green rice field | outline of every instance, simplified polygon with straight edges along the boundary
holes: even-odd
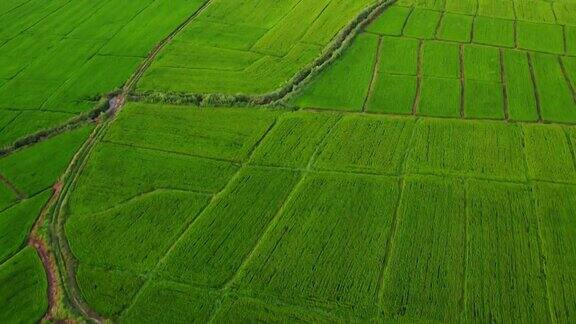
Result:
[[[0,3],[0,323],[288,323],[317,322],[576,323],[576,3],[572,0],[133,0],[7,0]]]

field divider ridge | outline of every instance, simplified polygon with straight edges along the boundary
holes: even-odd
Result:
[[[362,112],[366,112],[368,102],[372,95],[375,87],[376,81],[379,75],[382,47],[383,41],[383,37],[379,35],[378,39],[378,43],[373,65],[372,72],[372,77],[369,84],[362,106]]]

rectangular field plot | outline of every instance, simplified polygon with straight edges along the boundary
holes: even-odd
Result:
[[[17,194],[11,189],[7,187],[4,183],[0,183],[0,212],[4,211],[7,208],[18,200]]]
[[[485,16],[489,17],[510,19],[514,20],[515,18],[513,1],[507,0],[478,0],[478,9],[477,14],[480,16]]]
[[[234,181],[221,198],[212,203],[207,209],[185,233],[161,265],[160,276],[180,282],[185,282],[202,286],[221,287],[231,279],[251,252],[255,248],[283,205],[295,185],[301,177],[297,172],[269,169],[254,169],[250,168],[244,170],[240,176]]]
[[[516,19],[522,21],[526,21],[540,23],[548,23],[552,24],[556,23],[556,19],[552,7],[553,1],[552,3],[547,1],[539,0],[515,0],[514,3]]]
[[[380,177],[327,174],[310,174],[289,202],[279,220],[267,238],[260,245],[237,284],[242,289],[274,295],[290,303],[303,304],[313,303],[338,310],[348,311],[360,318],[369,318],[375,315],[382,270],[388,238],[392,224],[399,192],[398,180]]]
[[[546,322],[550,321],[544,278],[541,266],[541,257],[538,236],[538,226],[530,188],[522,185],[507,184],[476,181],[470,181],[467,185],[467,201],[468,211],[466,283],[465,308],[467,320],[480,322],[493,321],[498,322],[525,321]]]
[[[134,197],[160,189],[169,189],[187,191],[195,191],[212,194],[220,191],[238,169],[237,165],[227,162],[211,160],[153,150],[132,148],[108,143],[102,143],[94,149],[74,192],[70,200],[70,206],[73,214],[89,214],[105,210]]]
[[[346,116],[339,123],[332,132],[314,165],[315,169],[387,174],[399,174],[408,146],[414,125],[414,120],[410,118],[390,118],[367,116]]]
[[[72,215],[67,222],[65,227],[71,250],[79,261],[86,264],[145,272],[153,269],[158,262],[189,224],[209,202],[209,195],[178,191],[160,190],[155,192],[141,195],[122,202],[107,210],[92,215]]]
[[[530,125],[526,124],[522,126],[524,134],[525,147],[525,151],[528,167],[529,175],[531,179],[566,182],[572,182],[576,181],[576,173],[575,162],[573,159],[572,148],[569,142],[564,129],[560,126],[544,125]]]
[[[499,122],[448,120],[427,119],[418,121],[407,163],[407,173],[469,176],[485,178],[513,180],[525,180],[525,165],[522,147],[522,135],[520,127],[513,125],[507,125]]]
[[[466,117],[473,118],[504,119],[504,106],[503,89],[501,83],[470,80],[466,80],[465,83],[464,113]]]
[[[441,17],[441,13],[435,11],[417,8],[414,8],[412,12],[407,21],[405,27],[403,31],[403,35],[423,39],[431,39],[435,36],[437,27]]]
[[[436,35],[438,39],[460,42],[464,42],[466,43],[470,41],[471,32],[473,20],[473,17],[464,15],[453,14],[447,13],[443,17],[440,25]]]
[[[392,250],[384,277],[382,300],[385,318],[420,320],[434,320],[444,322],[456,322],[463,310],[459,307],[463,293],[464,260],[466,239],[465,234],[465,206],[463,184],[459,181],[428,177],[408,177],[406,181],[399,209],[396,232]]]
[[[98,268],[93,268],[80,264],[76,269],[76,279],[83,298],[90,306],[95,311],[100,315],[112,319],[116,319],[124,309],[128,307],[145,281],[145,277],[128,271],[109,271]]]
[[[367,111],[372,112],[398,114],[411,114],[413,108],[417,87],[416,76],[395,75],[380,73],[376,82],[373,90],[367,104]]]
[[[576,212],[576,187],[547,184],[535,184],[536,207],[540,222],[543,252],[546,260],[546,275],[552,316],[552,320],[561,323],[571,322],[576,312],[576,268],[576,220],[574,216]]]
[[[194,323],[192,322],[206,323],[210,320],[212,313],[217,309],[216,303],[219,296],[215,293],[211,291],[198,289],[183,285],[179,285],[174,283],[158,282],[153,282],[146,285],[134,301],[133,305],[123,314],[119,321],[129,323],[158,323],[162,322],[181,323]]]
[[[460,68],[459,47],[455,44],[444,42],[429,41],[424,43],[422,57],[423,60],[422,65],[422,72],[424,76],[455,78],[460,78]]]
[[[536,83],[536,87],[539,97],[542,118],[546,121],[559,122],[576,122],[576,102],[569,84],[564,75],[558,57],[546,54],[531,53],[532,63]]]
[[[275,119],[280,113],[275,110],[227,108],[201,109],[193,107],[181,107],[143,104],[135,103],[127,106],[107,134],[104,140],[117,143],[212,158],[222,159],[239,162],[245,160],[256,144],[273,124]]]
[[[561,63],[567,78],[568,78],[570,85],[574,95],[575,101],[576,99],[576,57],[572,57],[564,56],[565,57],[561,57]]]
[[[557,19],[558,24],[565,25],[569,25],[576,26],[576,4],[572,2],[552,2],[554,13]]]
[[[419,44],[418,40],[408,38],[394,37],[385,37],[382,38],[380,62],[380,65],[378,69],[380,73],[404,74],[411,75],[416,75],[417,71]]]
[[[469,80],[474,80],[494,82],[500,82],[501,80],[500,69],[501,71],[500,62],[500,55],[498,49],[492,47],[472,45],[464,45],[464,77]]]
[[[92,129],[92,126],[86,126],[61,134],[40,142],[30,147],[18,151],[0,159],[0,173],[5,176],[19,189],[29,196],[32,196],[44,190],[53,186],[65,170],[76,152],[88,137]]]
[[[423,116],[452,117],[459,117],[461,113],[461,81],[458,79],[432,78],[423,78],[422,80],[420,100],[417,109],[417,114]]]
[[[338,119],[338,115],[334,115],[326,113],[296,113],[283,115],[275,126],[256,149],[250,161],[251,164],[262,165],[281,166],[305,168],[308,164],[314,152]]]
[[[519,48],[543,52],[558,54],[564,54],[564,39],[562,26],[558,25],[554,25],[533,23],[519,21],[517,24],[517,39]]]
[[[475,15],[477,8],[477,0],[446,0],[445,7],[446,12],[456,13],[460,14]]]
[[[300,97],[296,99],[296,104],[301,107],[322,108],[326,108],[352,111],[361,109],[370,83],[375,62],[378,42],[378,36],[370,34],[361,34],[336,62],[334,62],[315,79],[302,93]]]
[[[402,7],[398,6],[391,6],[385,10],[377,19],[366,28],[366,31],[379,34],[384,35],[400,36],[404,27],[406,21],[411,12],[411,8]]]
[[[503,52],[504,78],[506,87],[507,95],[509,117],[511,120],[526,121],[535,121],[539,119],[538,110],[536,102],[535,92],[530,70],[527,54],[523,51],[505,50]]]
[[[233,296],[225,299],[214,318],[214,323],[233,323],[237,322],[250,323],[270,323],[274,322],[287,323],[293,322],[304,323],[319,323],[338,322],[339,319],[330,315],[311,310],[288,306],[279,304],[277,305],[268,298],[264,298],[260,300],[254,298]]]
[[[482,44],[505,47],[515,47],[515,36],[514,21],[502,19],[479,16],[475,18],[474,24],[473,41],[475,43]]]

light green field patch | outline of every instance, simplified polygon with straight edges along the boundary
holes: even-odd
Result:
[[[150,324],[163,322],[178,323],[205,323],[209,321],[213,312],[216,310],[216,303],[218,296],[216,293],[174,283],[160,282],[152,282],[144,287],[142,291],[137,297],[133,304],[119,320],[120,322],[133,323],[150,323]]]
[[[446,0],[445,10],[448,12],[461,14],[474,15],[476,14],[477,6],[477,0]]]
[[[202,20],[195,20],[182,31],[175,36],[175,41],[180,41],[202,46],[209,46],[221,48],[241,50],[249,50],[267,31],[267,29],[248,25],[230,25],[223,22]]]
[[[576,26],[576,4],[571,2],[552,2],[553,10],[559,24],[569,25]]]
[[[306,167],[318,146],[338,119],[337,115],[318,113],[297,113],[284,115],[256,149],[250,161],[251,164],[302,168]]]
[[[564,56],[565,57],[561,57],[561,62],[567,77],[568,78],[570,82],[571,88],[575,96],[575,101],[576,99],[576,92],[574,92],[576,89],[576,57],[572,57]]]
[[[405,27],[403,31],[403,35],[423,39],[433,39],[439,22],[441,18],[441,13],[435,11],[417,8],[414,8],[412,12],[408,19]]]
[[[558,54],[564,54],[564,39],[562,26],[558,25],[542,24],[518,21],[517,24],[517,39],[519,48],[543,52]]]
[[[437,38],[443,40],[462,42],[466,43],[470,41],[471,37],[471,32],[473,20],[473,17],[465,15],[445,13],[443,17],[441,23],[437,32]]]
[[[181,107],[133,103],[124,108],[118,119],[107,133],[105,137],[105,141],[152,149],[156,149],[197,156],[227,160],[239,162],[246,159],[256,144],[273,124],[275,119],[280,113],[274,110],[225,108],[199,109],[195,107]]]
[[[181,239],[166,258],[160,269],[160,276],[168,279],[202,286],[221,287],[231,280],[241,265],[258,243],[260,239],[274,219],[301,176],[298,172],[270,169],[254,169],[250,168],[245,170],[235,180],[221,198],[214,201],[188,230],[184,234]]]
[[[27,322],[31,323],[40,321],[46,311],[48,306],[47,297],[47,290],[48,286],[43,266],[35,250],[30,247],[26,247],[21,251],[6,262],[0,265],[0,304],[4,306],[0,311],[0,322],[7,323]]]
[[[161,191],[145,194],[121,203],[102,212],[90,215],[72,215],[67,222],[65,227],[71,250],[81,263],[112,268],[128,269],[143,272],[152,270],[161,258],[186,228],[189,223],[193,221],[209,200],[209,196],[200,194],[181,191]],[[141,239],[146,236],[145,242]]]
[[[502,18],[514,20],[515,18],[513,1],[507,0],[478,0],[478,10],[477,14],[480,16],[484,16],[496,18]]]
[[[455,44],[444,42],[428,41],[425,42],[423,47],[422,70],[423,75],[433,77],[460,78],[460,70],[459,47]]]
[[[572,91],[563,74],[558,57],[547,54],[533,53],[531,55],[537,90],[540,102],[542,118],[547,121],[572,122],[576,121],[576,105]]]
[[[457,321],[462,310],[457,306],[462,296],[466,239],[465,238],[465,206],[463,186],[459,181],[422,177],[410,177],[405,182],[398,214],[397,227],[393,247],[384,277],[382,301],[386,318],[449,322]]]
[[[76,279],[82,296],[89,305],[100,315],[109,318],[117,318],[124,309],[128,307],[138,291],[145,281],[145,277],[132,274],[131,272],[113,271],[108,271],[98,268],[92,268],[80,264],[76,272]]]
[[[472,80],[496,82],[500,82],[501,80],[500,54],[497,48],[473,45],[464,45],[464,75],[467,80]]]
[[[522,51],[508,50],[503,50],[504,79],[506,86],[508,105],[509,117],[511,120],[526,121],[534,121],[538,120],[538,114],[536,104],[536,98],[528,61],[528,57],[526,53]]]
[[[391,6],[384,11],[377,19],[366,28],[366,31],[383,35],[399,36],[402,35],[402,31],[407,19],[413,9],[399,6]]]
[[[64,133],[43,141],[32,146],[18,151],[6,157],[0,159],[0,169],[3,175],[7,177],[16,187],[25,192],[28,196],[32,196],[50,187],[56,182],[58,178],[65,170],[73,156],[88,136],[92,129],[92,126],[86,126]]]
[[[20,201],[19,203],[6,210],[0,212],[0,265],[25,246],[26,240],[32,227],[39,215],[42,208],[49,198],[51,193],[48,190],[32,198]]]
[[[145,149],[132,148],[108,143],[103,143],[94,148],[91,158],[84,169],[73,194],[70,198],[70,208],[73,215],[90,214],[106,210],[140,195],[162,189],[168,189],[178,191],[187,191],[204,192],[210,194],[220,191],[228,181],[237,172],[238,167],[228,162],[204,159],[190,156]]]
[[[349,171],[384,174],[398,174],[401,170],[402,163],[408,146],[414,125],[414,120],[406,118],[388,118],[377,116],[353,116],[346,116],[340,121],[332,132],[314,166],[316,169]]]
[[[566,54],[571,55],[576,55],[576,27],[572,26],[564,26],[566,41]]]
[[[473,118],[504,119],[504,106],[503,89],[501,83],[479,81],[473,80],[466,80],[465,83],[464,113],[466,117]]]
[[[506,47],[515,47],[515,36],[514,21],[502,19],[479,16],[475,18],[474,24],[473,41],[474,43]]]
[[[574,216],[576,212],[576,187],[539,183],[535,187],[536,208],[540,221],[543,253],[546,261],[545,268],[552,320],[558,322],[571,322],[576,311],[576,306],[573,302],[576,298],[576,224]]]
[[[22,111],[12,120],[10,124],[5,127],[0,127],[0,147],[11,144],[15,141],[21,138],[39,131],[44,130],[63,123],[67,120],[73,117],[73,115],[64,113],[40,111]]]
[[[547,1],[539,0],[514,0],[514,4],[516,16],[516,20],[525,21],[540,23],[549,23],[554,24],[556,20],[554,13],[552,9],[552,3]]]
[[[393,75],[382,73],[380,73],[371,96],[367,104],[367,111],[372,112],[399,114],[411,114],[413,108],[416,92],[416,77],[412,76],[398,75]]]
[[[416,75],[417,71],[417,66],[419,46],[418,40],[408,38],[392,37],[383,37],[382,40],[379,72],[384,73]]]
[[[527,160],[529,175],[531,179],[539,180],[572,182],[576,181],[576,170],[573,158],[572,149],[565,132],[561,126],[545,125],[532,125],[526,124],[522,126],[524,134],[526,161]]]
[[[315,81],[308,86],[296,100],[296,104],[301,107],[324,108],[353,111],[361,109],[367,92],[372,75],[375,59],[378,40],[377,36],[369,34],[361,34],[337,61],[333,63],[317,77]]]
[[[421,119],[417,124],[407,163],[407,173],[469,176],[494,179],[523,181],[526,177],[525,163],[522,148],[522,133],[520,127],[499,122],[426,119]]]
[[[537,221],[530,187],[522,185],[475,181],[468,181],[466,190],[467,194],[468,226],[467,232],[468,240],[466,272],[466,297],[465,302],[466,316],[469,321],[485,322],[490,320],[506,322],[517,320],[523,321],[549,322],[550,318],[546,294],[546,287],[542,273]]]
[[[237,284],[240,289],[270,294],[292,304],[313,303],[368,319],[376,315],[380,274],[384,265],[385,253],[399,191],[398,180],[380,177],[327,174],[309,174],[288,203],[282,216],[256,251]]]
[[[461,103],[461,81],[458,79],[432,78],[423,78],[422,80],[420,100],[417,109],[418,115],[426,116],[449,117],[460,117]],[[440,93],[443,95],[438,95]]]

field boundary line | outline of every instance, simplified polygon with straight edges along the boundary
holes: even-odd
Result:
[[[501,48],[499,51],[500,76],[502,78],[500,78],[502,86],[503,102],[504,116],[504,120],[509,123],[509,100],[508,96],[507,77],[505,72],[504,59],[504,50]]]
[[[532,58],[532,55],[528,52],[526,52],[529,69],[530,74],[536,103],[536,106],[538,117],[537,123],[542,123],[543,121],[542,114],[540,97],[537,85]]]
[[[372,74],[362,106],[362,112],[365,112],[367,109],[367,105],[370,98],[372,97],[376,82],[377,77],[378,78],[379,74],[381,58],[382,47],[383,41],[383,36],[378,36],[378,42],[376,51],[372,70]]]
[[[15,194],[16,194],[18,200],[22,200],[26,198],[28,198],[27,197],[26,193],[17,188],[9,179],[2,174],[0,174],[0,183],[2,183],[11,191]]]
[[[574,151],[574,147],[573,145],[574,143],[571,137],[566,128],[562,128],[568,144],[572,159],[572,165],[576,171],[576,154]]]
[[[395,250],[395,241],[400,214],[402,209],[401,207],[403,199],[405,193],[406,179],[403,177],[398,180],[397,185],[399,189],[398,196],[396,199],[396,204],[390,225],[390,232],[386,241],[386,250],[385,250],[383,263],[379,274],[378,283],[378,289],[377,304],[378,308],[384,314],[385,310],[383,305],[384,301],[384,294],[385,280],[390,268],[389,266],[391,257]]]
[[[461,320],[464,322],[468,314],[467,308],[468,302],[468,291],[467,293],[468,282],[467,278],[468,274],[468,265],[469,257],[468,255],[470,246],[469,239],[469,218],[468,191],[468,179],[464,178],[460,178],[460,182],[464,191],[463,195],[464,205],[464,259],[463,269],[462,288],[462,303],[462,307],[461,311],[462,316]]]
[[[465,109],[465,103],[466,105],[465,98],[465,82],[466,84],[465,77],[464,52],[464,45],[460,43],[459,48],[459,54],[460,76],[460,82],[461,86],[460,93],[460,116],[461,120],[466,118]]]
[[[421,98],[421,91],[423,79],[422,65],[423,57],[423,51],[424,41],[419,39],[418,43],[417,54],[416,77],[416,91],[411,112],[412,115],[416,117],[418,110]]]
[[[315,60],[301,69],[279,88],[258,95],[211,93],[200,93],[173,91],[161,92],[152,90],[138,91],[127,91],[127,95],[131,101],[154,103],[191,104],[202,106],[262,106],[275,105],[284,106],[291,97],[297,93],[318,74],[338,58],[343,50],[349,47],[355,37],[371,22],[381,14],[384,10],[398,0],[379,0],[363,10],[349,23],[343,27]]]
[[[576,104],[576,89],[573,87],[571,78],[570,77],[566,69],[563,61],[561,56],[558,56],[557,58],[563,75],[566,82],[571,92],[574,104]]]

